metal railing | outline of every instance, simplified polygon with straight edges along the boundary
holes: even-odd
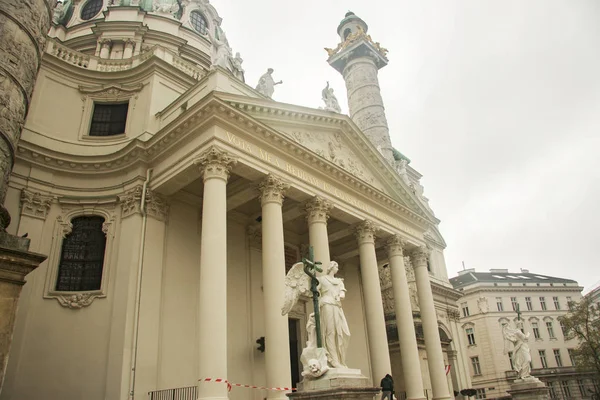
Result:
[[[149,392],[149,400],[196,400],[197,396],[197,386],[193,386],[189,387],[185,387],[172,389],[168,389],[156,391]]]

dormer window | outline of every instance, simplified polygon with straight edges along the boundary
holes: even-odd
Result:
[[[198,32],[203,35],[206,35],[208,26],[206,19],[200,12],[196,11],[192,11],[190,14],[190,22],[193,28]]]
[[[96,16],[99,13],[103,6],[103,0],[88,0],[82,8],[81,15],[81,19],[84,20],[89,20]]]
[[[125,131],[129,102],[116,104],[95,103],[90,127],[89,136],[112,136],[126,133]]]

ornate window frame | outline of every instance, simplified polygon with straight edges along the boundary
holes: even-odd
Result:
[[[97,298],[105,298],[107,294],[107,289],[113,262],[113,251],[115,231],[115,211],[117,206],[116,202],[102,207],[97,204],[85,204],[62,210],[64,212],[56,219],[53,230],[52,242],[47,263],[47,268],[43,299],[56,299],[61,306],[73,309],[80,309],[88,306]],[[56,286],[63,243],[64,239],[71,231],[73,218],[83,216],[102,216],[105,220],[102,227],[107,239],[105,250],[101,284],[100,289],[89,291],[57,291]]]
[[[84,141],[109,141],[122,140],[130,136],[131,122],[139,94],[145,85],[141,83],[134,85],[118,85],[118,84],[94,86],[79,86],[78,90],[81,94],[82,110],[81,121],[78,134],[78,139]],[[95,103],[104,103],[111,104],[128,102],[127,116],[124,133],[122,134],[107,136],[90,136],[89,133],[91,125]]]

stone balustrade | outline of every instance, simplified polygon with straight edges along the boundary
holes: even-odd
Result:
[[[184,59],[176,54],[159,46],[155,46],[144,52],[136,56],[126,59],[105,59],[98,57],[85,54],[69,48],[56,42],[55,40],[49,39],[46,49],[46,53],[80,68],[92,71],[111,72],[115,72],[127,70],[135,67],[147,61],[153,57],[159,58],[175,67],[196,80],[199,80],[206,75],[206,70],[200,66]]]

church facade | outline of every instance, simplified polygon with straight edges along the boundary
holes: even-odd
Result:
[[[329,51],[329,63],[345,76],[351,115],[279,103],[245,83],[240,54],[233,55],[216,9],[205,0],[139,2],[135,1],[82,0],[58,4],[17,153],[5,203],[14,220],[7,232],[31,238],[30,250],[48,255],[47,261],[29,275],[20,299],[12,348],[0,400],[50,398],[77,399],[157,399],[166,390],[188,398],[285,399],[285,390],[262,390],[202,381],[207,378],[271,388],[292,388],[300,378],[299,354],[307,339],[306,326],[313,302],[305,297],[286,317],[281,315],[286,270],[313,249],[317,262],[337,261],[348,292],[343,304],[351,334],[347,365],[359,369],[376,387],[387,372],[394,376],[399,397],[449,399],[454,391],[471,387],[458,321],[458,293],[448,281],[443,252],[445,244],[411,161],[391,146],[376,70],[387,64],[386,50],[368,36],[366,23],[349,12],[338,28],[340,44]]]

